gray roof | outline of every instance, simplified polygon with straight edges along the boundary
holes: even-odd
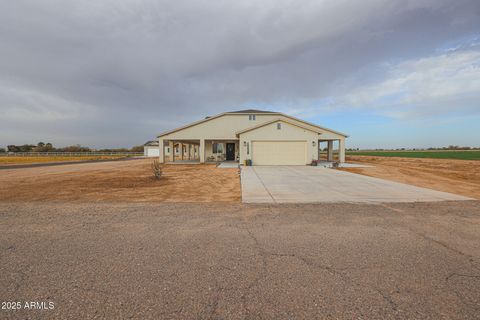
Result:
[[[152,140],[154,141],[149,141],[144,144],[144,146],[157,146],[159,145],[159,141],[157,140]]]
[[[251,109],[244,109],[246,110],[242,110],[226,112],[227,113],[259,113],[269,114],[270,113],[276,113],[278,112],[270,111],[261,110]]]

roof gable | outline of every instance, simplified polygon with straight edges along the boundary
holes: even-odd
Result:
[[[225,112],[228,114],[236,114],[240,113],[241,114],[245,113],[254,114],[275,114],[279,112],[269,111],[262,110],[250,109],[246,109],[244,110],[235,111]]]
[[[323,130],[346,137],[349,135],[327,128],[323,127],[317,125],[285,114],[279,112],[256,110],[252,109],[243,110],[230,112],[226,112],[215,115],[216,116],[207,117],[204,119],[167,131],[160,134],[156,137],[160,137],[195,126],[199,124],[219,118],[226,115],[247,114],[253,114],[251,113],[270,115],[277,115],[305,124],[305,125]],[[306,127],[305,129],[316,132],[316,131]],[[292,124],[291,122],[288,123]]]
[[[288,124],[294,126],[310,131],[320,134],[321,134],[321,130],[315,130],[306,126],[301,125],[285,119],[279,118],[269,121],[265,122],[237,132],[236,133],[237,138],[240,134],[255,130],[268,125],[279,122],[287,123]]]

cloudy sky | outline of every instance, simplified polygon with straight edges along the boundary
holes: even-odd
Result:
[[[480,146],[480,0],[311,0],[173,1],[151,0],[16,0],[0,1],[0,146],[47,141],[59,146],[77,144],[99,147],[118,147],[142,144],[160,132],[219,112],[251,108],[281,111],[350,134],[347,147],[424,147],[454,144]]]

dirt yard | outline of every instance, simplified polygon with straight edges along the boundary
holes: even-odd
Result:
[[[112,155],[110,156],[0,156],[0,165],[5,166],[11,165],[26,164],[31,164],[51,162],[73,162],[91,160],[107,160],[125,158],[125,156]]]
[[[347,156],[347,161],[356,163],[369,164],[374,166],[369,168],[348,168],[340,169],[346,171],[400,182],[441,191],[443,191],[480,199],[480,161],[455,160],[445,159],[423,159],[369,156]]]
[[[0,170],[0,201],[94,201],[165,202],[237,202],[241,200],[241,193],[238,169],[220,169],[213,165],[168,165],[163,167],[164,173],[161,179],[157,181],[152,178],[150,167],[151,160],[147,159],[125,161],[84,164],[77,164],[36,168],[8,169]]]

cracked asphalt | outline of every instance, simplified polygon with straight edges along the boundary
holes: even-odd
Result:
[[[480,319],[480,201],[462,202],[363,204],[325,204],[279,205],[143,203],[2,203],[0,210],[0,301],[45,301],[54,303],[54,310],[0,310],[0,318],[5,319],[87,319],[98,318],[133,319],[441,319]]]

